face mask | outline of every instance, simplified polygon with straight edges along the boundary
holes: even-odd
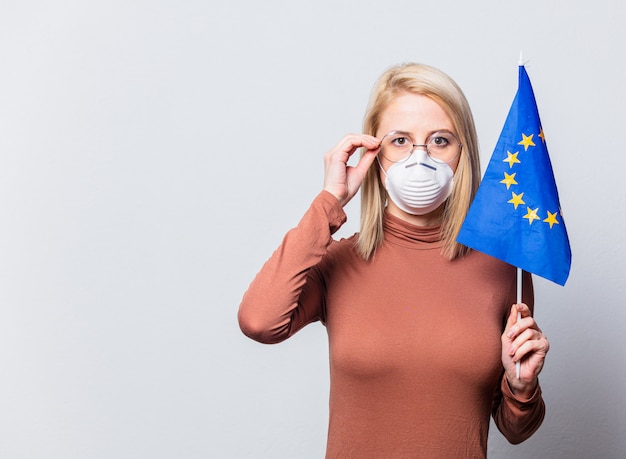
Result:
[[[385,173],[379,160],[380,168],[386,176],[385,185],[390,199],[404,212],[414,215],[424,215],[437,209],[452,193],[454,172],[448,164],[433,161],[423,149],[416,149],[407,160],[400,163],[393,163]]]

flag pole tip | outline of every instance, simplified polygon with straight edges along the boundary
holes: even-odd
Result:
[[[518,62],[518,66],[524,66],[530,61],[526,60],[525,62],[523,55],[523,50],[520,50],[519,60]]]

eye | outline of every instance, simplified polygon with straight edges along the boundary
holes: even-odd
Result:
[[[453,143],[452,136],[448,134],[442,133],[437,133],[430,137],[428,144],[437,148],[445,148],[449,146]]]
[[[411,140],[406,137],[402,136],[398,136],[391,139],[391,143],[396,146],[400,147],[404,147],[408,145],[411,145]]]

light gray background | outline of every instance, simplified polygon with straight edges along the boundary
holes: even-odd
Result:
[[[41,1],[0,1],[0,458],[319,458],[324,454],[328,388],[327,347],[324,327],[315,323],[281,346],[264,346],[245,339],[236,323],[237,306],[250,280],[322,187],[322,155],[347,132],[358,131],[373,80],[390,65],[405,61],[425,62],[445,70],[462,86],[475,112],[485,167],[516,91],[518,54],[523,48],[549,145],[573,251],[572,273],[566,287],[536,280],[537,319],[553,344],[542,379],[549,414],[539,432],[524,444],[513,448],[493,428],[488,448],[491,458],[623,458],[626,447],[624,257],[625,76],[626,10],[624,1],[313,1]],[[357,199],[346,208],[350,219],[338,236],[352,234],[359,224]]]

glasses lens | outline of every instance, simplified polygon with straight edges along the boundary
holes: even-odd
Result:
[[[401,162],[405,160],[409,157],[413,147],[413,141],[407,133],[392,131],[383,137],[381,145],[381,154],[388,160],[394,162]]]
[[[442,162],[449,162],[456,158],[456,157],[460,151],[461,145],[458,139],[452,134],[448,132],[438,132],[429,137],[427,144],[427,149],[429,154],[432,159]]]

